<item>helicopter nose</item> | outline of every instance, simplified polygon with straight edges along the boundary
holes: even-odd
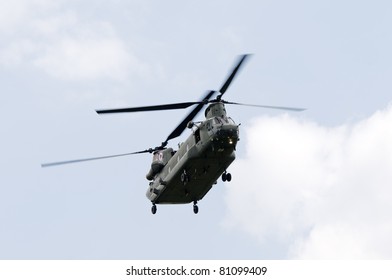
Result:
[[[227,137],[228,138],[238,138],[238,126],[228,125],[223,125],[219,131],[218,129],[217,135],[223,138]]]
[[[219,146],[227,148],[231,147],[235,148],[236,144],[239,139],[238,126],[228,125],[227,126],[223,126],[217,131],[215,139],[215,142],[219,144]]]

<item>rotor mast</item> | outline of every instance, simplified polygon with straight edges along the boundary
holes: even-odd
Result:
[[[226,116],[226,110],[224,104],[224,103],[219,101],[211,104],[206,108],[205,113],[205,118],[208,119],[215,117],[220,117],[225,118]]]

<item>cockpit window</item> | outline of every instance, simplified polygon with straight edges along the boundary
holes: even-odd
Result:
[[[223,123],[221,119],[219,117],[215,117],[213,120],[214,124],[222,124]]]
[[[213,121],[215,125],[216,124],[235,124],[235,122],[229,117],[215,117]]]
[[[235,123],[231,117],[226,118],[228,119],[228,123],[231,124],[235,124]]]

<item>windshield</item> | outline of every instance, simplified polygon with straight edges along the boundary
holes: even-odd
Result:
[[[215,117],[213,120],[214,124],[235,124],[235,123],[232,119],[231,117],[224,117],[226,118],[219,117]]]

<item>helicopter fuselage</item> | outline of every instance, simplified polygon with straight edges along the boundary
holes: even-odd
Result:
[[[149,200],[154,204],[177,204],[194,202],[195,203],[203,198],[217,180],[226,170],[235,158],[235,150],[237,142],[239,139],[239,131],[238,126],[231,118],[226,116],[226,112],[223,103],[217,102],[209,106],[206,111],[206,119],[199,123],[192,124],[193,133],[184,142],[179,145],[179,149],[175,151],[171,148],[167,148],[163,150],[155,151],[153,155],[153,161],[150,172],[146,176],[148,180],[151,180],[146,194]]]

